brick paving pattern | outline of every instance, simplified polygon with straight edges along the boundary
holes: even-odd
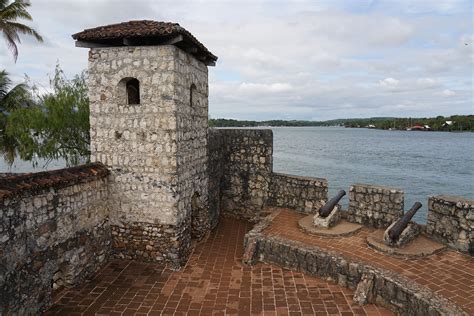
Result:
[[[204,242],[197,245],[186,266],[180,271],[174,272],[159,265],[128,261],[112,260],[96,275],[95,279],[76,288],[63,290],[55,296],[55,303],[44,315],[278,315],[393,315],[390,311],[373,305],[359,306],[352,303],[353,291],[316,278],[267,264],[258,264],[248,268],[241,264],[244,234],[250,229],[250,225],[244,222],[232,219],[221,219],[218,229]]]
[[[306,234],[300,231],[297,225],[299,219],[305,216],[283,208],[280,213],[263,233],[286,238],[340,253],[344,256],[368,263],[386,269],[394,271],[410,279],[459,305],[470,315],[474,315],[474,258],[451,250],[447,250],[427,257],[407,260],[397,258],[377,252],[367,245],[366,236],[374,230],[365,227],[359,232],[352,236],[348,237],[328,238]]]

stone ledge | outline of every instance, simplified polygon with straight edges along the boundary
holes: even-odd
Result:
[[[272,174],[275,176],[288,178],[288,180],[296,179],[298,180],[302,180],[310,182],[321,182],[327,185],[328,180],[324,178],[320,178],[303,176],[289,174],[274,172]]]
[[[379,185],[369,184],[360,183],[356,183],[351,185],[349,191],[352,192],[358,192],[358,191],[361,187],[374,190],[374,192],[381,193],[386,192],[394,194],[399,193],[405,193],[402,189],[391,187]]]

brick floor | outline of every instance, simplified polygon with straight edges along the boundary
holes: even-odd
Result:
[[[44,315],[240,315],[392,315],[391,311],[372,305],[361,307],[352,303],[352,291],[313,277],[267,264],[258,264],[252,267],[246,267],[241,264],[244,234],[250,229],[250,225],[244,222],[231,219],[222,219],[217,230],[204,242],[197,245],[186,266],[182,271],[174,272],[155,264],[149,264],[130,261],[111,260],[96,276],[93,280],[73,289],[64,290],[55,296],[55,303]]]
[[[474,258],[449,249],[440,253],[423,258],[406,260],[397,258],[378,252],[367,246],[366,237],[372,230],[368,228],[364,228],[356,234],[350,237],[328,238],[309,235],[300,231],[297,225],[299,219],[305,216],[283,208],[280,213],[263,233],[270,235],[279,236],[340,253],[347,257],[367,262],[373,265],[394,271],[426,287],[452,301],[464,309],[469,315],[474,315]]]

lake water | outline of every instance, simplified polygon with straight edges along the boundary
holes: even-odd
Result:
[[[427,196],[441,194],[456,195],[474,199],[474,133],[419,132],[391,131],[329,127],[283,127],[272,128],[274,135],[274,171],[306,176],[328,178],[330,197],[342,188],[347,191],[350,185],[356,183],[364,183],[391,186],[403,189],[405,193],[405,208],[407,209],[416,201],[420,201],[424,206],[415,216],[415,220],[422,223],[426,221]],[[30,163],[20,161],[15,164],[11,171],[18,172],[40,171],[44,168],[33,169]],[[53,161],[46,169],[56,169],[64,166],[63,162]],[[0,159],[0,172],[10,172],[9,168]],[[345,196],[342,205],[347,206],[349,198]]]
[[[384,185],[399,188],[405,190],[405,209],[410,208],[416,200],[424,204],[414,217],[416,222],[426,223],[427,201],[429,195],[445,194],[461,196],[474,199],[474,133],[421,132],[391,131],[368,129],[357,129],[334,127],[311,127],[291,128],[272,128],[274,135],[274,171],[306,176],[327,178],[329,183],[329,193],[331,197],[340,189],[348,190],[350,184],[361,183]],[[348,203],[347,195],[342,203],[345,207]]]
[[[44,160],[39,161],[37,166],[33,167],[31,162],[26,161],[22,161],[17,159],[11,167],[7,165],[0,155],[0,173],[10,173],[8,172],[17,173],[38,172],[42,171],[60,169],[66,166],[65,162],[62,160],[54,160],[48,163]]]

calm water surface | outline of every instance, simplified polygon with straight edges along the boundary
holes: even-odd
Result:
[[[340,189],[348,191],[349,185],[356,183],[365,183],[391,186],[403,189],[405,193],[405,208],[407,209],[416,201],[420,201],[424,206],[415,216],[416,221],[425,223],[427,199],[430,195],[443,194],[456,195],[474,199],[474,133],[413,132],[323,127],[308,127],[294,128],[272,128],[274,135],[274,171],[328,179],[330,197]],[[40,171],[44,168],[33,169],[28,162],[17,162],[11,170],[0,159],[0,172],[21,172]],[[64,162],[56,161],[48,165],[46,169],[56,169],[64,166]],[[347,206],[347,195],[342,204]]]
[[[350,184],[363,183],[385,185],[399,188],[405,190],[405,209],[409,208],[415,201],[419,201],[424,205],[415,216],[416,222],[426,222],[427,196],[439,194],[456,195],[474,199],[474,133],[418,132],[373,130],[332,127],[311,127],[291,128],[284,127],[280,128],[272,128],[274,135],[274,171],[307,176],[328,178],[330,197],[340,189],[348,190]],[[343,203],[346,207],[349,199],[346,195]]]

